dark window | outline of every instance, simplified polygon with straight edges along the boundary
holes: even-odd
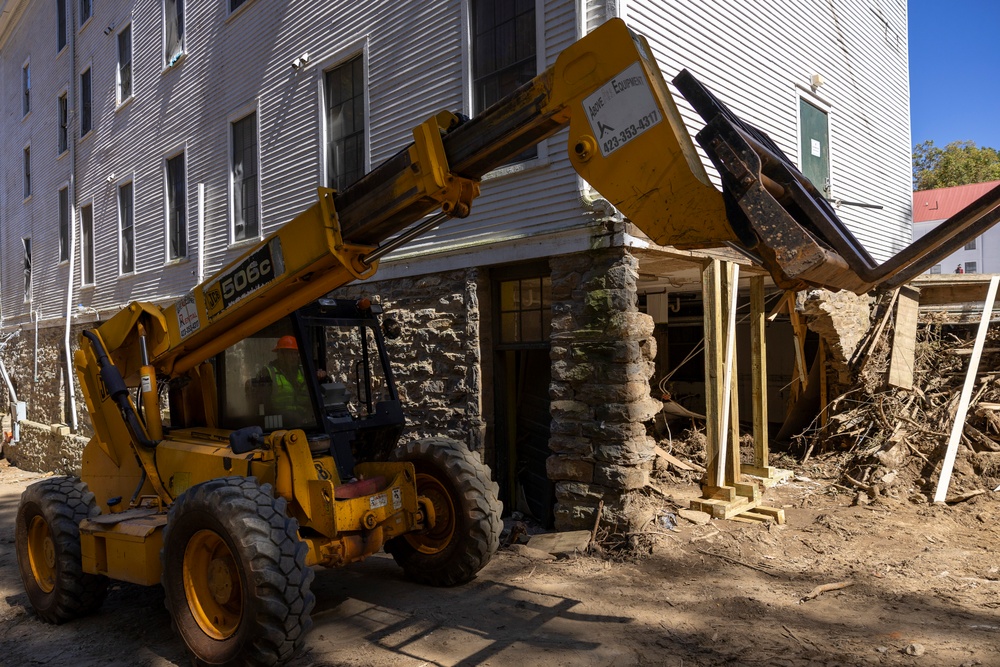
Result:
[[[30,237],[22,238],[23,254],[24,295],[24,301],[31,301],[31,295],[32,251]]]
[[[501,316],[500,339],[501,344],[508,343],[544,342],[548,340],[551,326],[551,278],[546,276],[500,282],[500,306]]]
[[[976,248],[976,240],[975,238],[968,242],[967,242],[964,248],[966,250],[975,250]]]
[[[58,47],[57,51],[61,51],[67,44],[67,4],[66,0],[57,0],[57,37]]]
[[[977,273],[977,262],[973,261],[974,262],[965,262],[964,268],[964,272],[971,274]]]
[[[246,2],[248,0],[229,0],[229,11],[232,12],[234,11]]]
[[[533,78],[537,72],[536,53],[535,0],[475,0],[471,3],[472,39],[473,113],[478,114]],[[537,149],[533,147],[516,157],[515,162],[537,156]]]
[[[25,146],[23,153],[23,168],[24,172],[23,177],[23,196],[25,199],[31,196],[32,192],[31,181],[31,169],[30,146]]]
[[[166,161],[167,225],[169,258],[174,259],[186,256],[186,194],[185,171],[185,157],[182,153]]]
[[[326,102],[328,183],[331,188],[343,190],[363,175],[365,152],[365,127],[363,59],[360,55],[326,73]]]
[[[92,14],[92,0],[79,0],[79,20],[81,27]]]
[[[93,205],[81,206],[81,221],[82,283],[88,285],[93,284],[95,279],[94,272],[94,245],[93,222]]]
[[[184,51],[184,0],[164,0],[165,64],[169,66],[174,64]]]
[[[133,183],[129,182],[120,186],[118,191],[120,231],[120,255],[121,261],[120,265],[122,274],[134,272],[135,268],[134,245],[134,218]]]
[[[70,247],[69,232],[70,228],[68,187],[58,190],[58,204],[59,254],[59,261],[66,261],[69,259]]]
[[[59,107],[58,112],[59,116],[58,139],[58,152],[61,154],[68,149],[68,99],[65,93],[58,98],[58,103]]]
[[[91,74],[91,69],[88,69],[81,74],[81,111],[80,115],[81,137],[91,131],[92,127],[92,97]]]
[[[234,240],[238,241],[259,236],[258,176],[257,135],[257,119],[255,112],[232,124],[232,156],[231,167],[233,196]]]
[[[941,274],[941,270],[942,268],[941,264],[937,264],[937,265],[932,266],[929,271],[929,273],[933,275],[940,274]]]
[[[31,103],[31,84],[30,63],[24,65],[22,72],[22,116],[27,115],[31,109],[30,101]]]
[[[128,99],[132,94],[132,35],[131,26],[128,26],[118,34],[118,77],[119,95],[118,102],[121,103]]]

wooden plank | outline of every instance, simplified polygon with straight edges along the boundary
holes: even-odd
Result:
[[[725,486],[718,486],[706,485],[702,487],[703,498],[729,502],[737,499],[737,493],[735,487]]]
[[[754,454],[754,465],[761,468],[767,467],[769,459],[767,396],[766,339],[766,317],[764,311],[764,277],[755,277],[750,278],[751,397],[752,407]]]
[[[945,501],[949,484],[960,439],[963,429],[986,337],[1000,280],[1000,275],[994,275],[990,281],[973,351],[950,436],[933,502],[941,503]]]
[[[696,499],[691,501],[690,505],[690,509],[701,511],[710,514],[713,518],[722,519],[729,519],[742,513],[754,507],[754,503],[745,498],[741,497],[733,501],[726,501],[711,499]]]
[[[706,465],[708,472],[707,478],[717,486],[722,486],[721,482],[724,465],[719,457],[720,429],[721,422],[720,417],[723,402],[722,389],[723,362],[722,358],[721,283],[721,262],[717,259],[712,259],[702,269],[703,305],[703,315],[705,342],[705,367],[706,425]]]
[[[737,496],[745,497],[754,500],[759,499],[760,492],[758,487],[754,484],[737,483],[732,486],[735,488]]]
[[[803,392],[808,381],[808,373],[805,360],[804,347],[806,332],[795,306],[794,297],[794,292],[789,292],[789,316],[794,336],[794,349],[796,373],[793,379],[789,409],[793,406]]]
[[[701,466],[696,464],[684,461],[670,454],[657,445],[654,445],[654,450],[655,454],[671,465],[681,470],[687,471],[700,472],[704,473],[706,469]]]
[[[586,551],[591,539],[591,530],[580,530],[576,531],[536,534],[529,539],[528,546],[554,555]]]
[[[915,289],[908,287],[901,287],[897,301],[895,322],[891,353],[888,383],[891,386],[912,391],[913,385],[913,374],[915,359],[915,348],[917,328],[917,321],[920,299],[920,293]]]
[[[723,344],[725,352],[723,379],[723,396],[720,432],[720,459],[723,463],[723,474],[715,479],[718,485],[730,485],[738,479],[740,457],[739,446],[738,403],[736,384],[737,378],[734,370],[736,365],[736,342],[735,337],[739,274],[739,265],[727,262],[723,266],[721,287],[723,295],[727,297],[722,310],[726,328]]]
[[[769,506],[759,505],[752,509],[751,512],[771,517],[777,524],[785,525],[785,514],[783,509],[771,507]]]

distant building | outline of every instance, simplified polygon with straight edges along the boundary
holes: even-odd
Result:
[[[1000,186],[1000,180],[996,181],[913,192],[913,237],[915,241],[995,187]],[[982,235],[967,243],[964,248],[953,253],[929,270],[928,274],[969,273],[1000,273],[1000,227],[994,227]]]

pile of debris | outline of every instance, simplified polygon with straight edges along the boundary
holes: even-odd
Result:
[[[841,485],[858,491],[858,502],[864,503],[881,496],[902,497],[917,502],[926,502],[933,497],[965,379],[975,336],[975,327],[956,322],[944,314],[922,315],[914,349],[912,391],[887,386],[892,325],[874,335],[863,356],[855,361],[854,384],[826,405],[826,426],[805,431],[799,438],[807,459],[812,453],[838,459]],[[1000,486],[1000,331],[988,334],[971,398],[946,502],[958,502]]]

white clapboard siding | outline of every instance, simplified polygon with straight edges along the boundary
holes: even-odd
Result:
[[[763,128],[794,161],[798,162],[798,87],[808,92],[810,75],[820,73],[826,82],[816,93],[830,105],[831,145],[831,177],[835,199],[883,205],[882,211],[844,206],[837,212],[875,258],[884,259],[910,241],[910,150],[906,14],[903,3],[880,0],[875,2],[811,0],[793,3],[770,0],[748,3],[738,0],[711,0],[695,3],[673,0],[629,0],[626,20],[649,39],[668,81],[682,68],[689,69],[744,119]],[[702,127],[701,120],[682,99],[678,101],[692,134]]]
[[[366,60],[369,167],[379,164],[411,141],[412,127],[443,108],[469,113],[471,105],[466,1],[377,3],[358,0],[284,3],[249,0],[231,16],[225,2],[186,2],[186,56],[165,72],[162,57],[162,2],[95,1],[93,19],[73,36],[76,48],[55,56],[55,18],[48,3],[7,0],[17,24],[0,45],[2,267],[0,306],[5,327],[29,320],[29,306],[22,302],[20,237],[33,237],[35,308],[43,318],[61,317],[66,305],[67,263],[58,264],[57,189],[70,179],[72,156],[56,157],[56,96],[65,86],[72,94],[71,132],[76,141],[76,206],[94,204],[97,284],[80,288],[77,260],[74,300],[106,310],[134,300],[165,301],[190,290],[197,280],[198,249],[203,246],[206,276],[236,257],[247,245],[231,243],[229,184],[230,122],[249,109],[258,112],[262,230],[269,232],[311,204],[322,178],[322,71],[361,50]],[[888,0],[810,0],[802,2],[711,0],[695,3],[678,0],[538,0],[542,68],[579,35],[619,13],[650,40],[668,78],[688,66],[740,114],[766,131],[797,160],[797,86],[807,87],[809,74],[821,73],[827,81],[818,94],[831,105],[832,175],[836,197],[884,205],[884,211],[842,208],[840,213],[873,254],[883,257],[907,241],[910,200],[905,6]],[[487,176],[471,217],[451,222],[405,249],[408,256],[431,255],[527,238],[590,237],[593,217],[580,202],[579,182],[567,159],[564,130],[540,145],[538,159]],[[188,260],[167,262],[164,199],[164,160],[180,149],[187,157]],[[137,272],[119,276],[117,188],[125,180],[134,181]],[[117,32],[132,24],[134,98],[120,109],[116,104]],[[89,65],[93,84],[93,133],[79,141],[78,76]],[[20,112],[21,66],[31,56],[33,113],[22,122]],[[21,149],[31,140],[34,197],[26,204],[21,196]],[[204,238],[197,238],[197,184],[205,185]],[[543,244],[518,244],[539,255],[544,257],[560,250]],[[680,109],[693,132],[701,123],[683,101]],[[293,70],[291,62],[308,52],[306,66]]]

